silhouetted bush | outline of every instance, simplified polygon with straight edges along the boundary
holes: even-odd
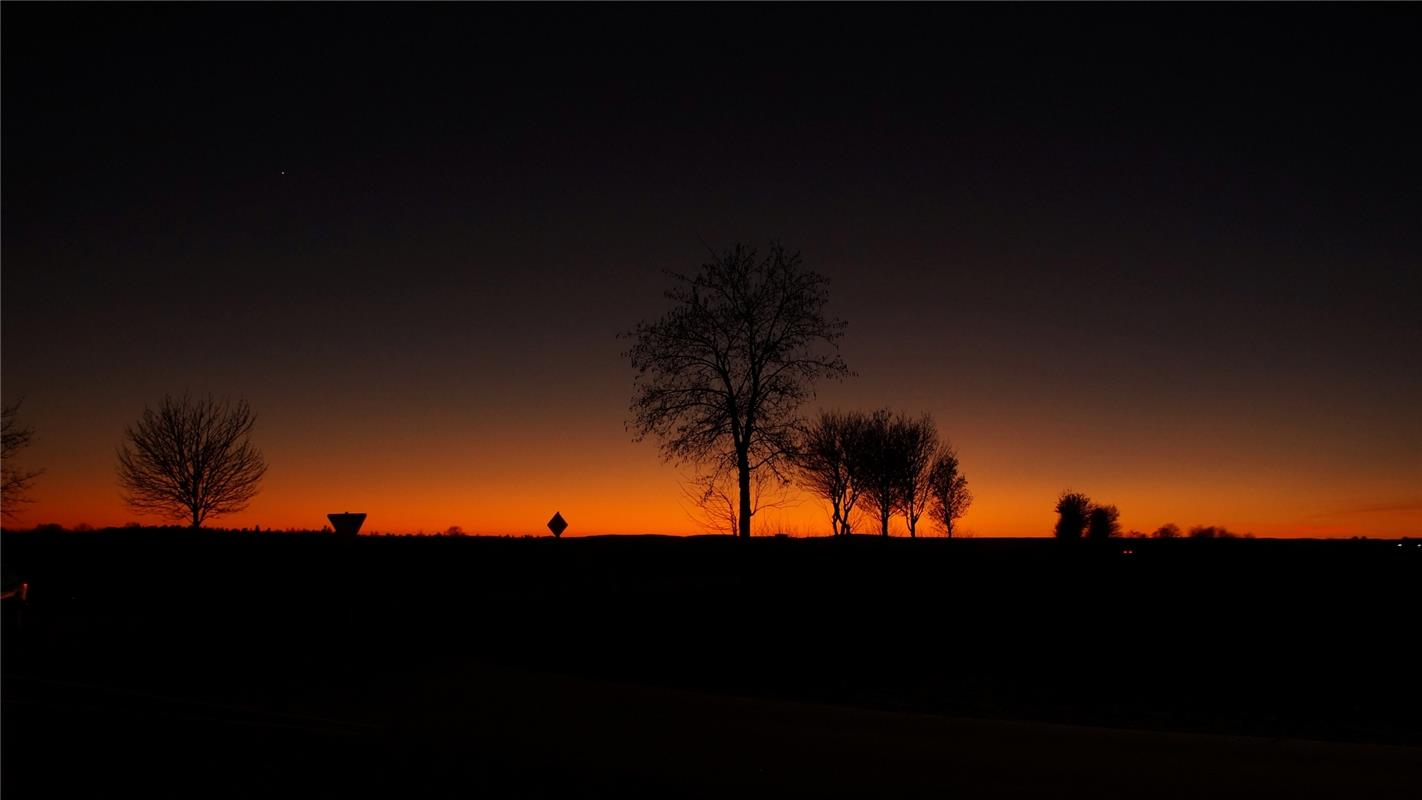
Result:
[[[1156,529],[1152,534],[1152,538],[1169,539],[1179,538],[1182,534],[1180,529],[1175,523],[1168,523]]]
[[[1063,539],[1080,539],[1086,529],[1092,504],[1090,498],[1083,494],[1074,492],[1063,492],[1054,508],[1059,515],[1054,531],[1055,537]]]
[[[1093,505],[1089,511],[1087,537],[1093,540],[1103,540],[1119,535],[1119,510],[1113,505]]]
[[[1189,534],[1189,538],[1222,539],[1239,538],[1238,535],[1221,526],[1195,526],[1190,529]]]

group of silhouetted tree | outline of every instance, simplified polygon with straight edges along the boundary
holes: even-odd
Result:
[[[1177,539],[1183,538],[1200,539],[1216,539],[1253,538],[1252,534],[1237,534],[1221,526],[1193,526],[1187,533],[1174,523],[1166,523],[1148,535],[1138,531],[1132,531],[1122,534],[1118,523],[1119,513],[1115,506],[1104,506],[1093,504],[1085,494],[1065,491],[1060,497],[1056,507],[1059,518],[1054,531],[1057,538],[1072,539],[1105,539],[1120,536],[1131,538]]]
[[[1251,534],[1245,534],[1241,535],[1230,531],[1222,526],[1193,526],[1188,533],[1188,538],[1201,539],[1216,539],[1253,538]]]
[[[936,423],[927,415],[915,418],[881,409],[870,413],[825,411],[804,425],[794,456],[795,475],[803,488],[829,502],[833,535],[851,534],[855,509],[863,510],[877,522],[880,535],[888,536],[891,518],[897,513],[903,517],[911,537],[916,536],[919,522],[925,513],[950,537],[956,520],[964,514],[972,499],[953,448],[940,443]]]
[[[1059,497],[1055,509],[1059,516],[1053,533],[1058,539],[1078,540],[1084,537],[1091,540],[1108,539],[1120,535],[1119,510],[1113,505],[1096,504],[1085,494],[1067,491]]]
[[[702,471],[688,492],[695,506],[726,524],[724,506],[731,501],[729,478],[735,477],[735,512],[727,527],[739,536],[748,537],[760,487],[785,484],[787,475],[797,476],[803,488],[829,501],[834,534],[850,534],[856,508],[876,518],[881,535],[888,535],[890,518],[901,513],[913,537],[925,512],[950,536],[972,499],[952,448],[939,445],[936,427],[928,416],[915,419],[887,412],[826,412],[805,424],[798,417],[799,406],[811,396],[814,381],[850,374],[836,350],[846,324],[826,315],[827,279],[804,266],[800,256],[773,242],[764,256],[741,243],[711,256],[694,275],[671,273],[675,284],[666,294],[672,305],[660,319],[641,323],[624,335],[634,341],[626,354],[636,372],[629,427],[638,437],[657,435],[665,459],[697,465]]]

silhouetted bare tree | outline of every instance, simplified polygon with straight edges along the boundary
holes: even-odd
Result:
[[[930,471],[929,478],[931,501],[929,511],[930,517],[950,539],[953,535],[955,521],[964,515],[973,498],[967,487],[967,479],[959,472],[959,462],[955,451],[950,447],[945,447],[936,457]]]
[[[936,425],[930,416],[925,415],[915,420],[900,416],[893,426],[898,458],[898,479],[900,483],[897,500],[897,508],[904,515],[911,539],[916,537],[917,523],[929,506],[932,498],[930,477],[939,443]]]
[[[1093,505],[1090,510],[1088,521],[1087,538],[1094,540],[1103,540],[1120,535],[1119,510],[1113,505]]]
[[[865,415],[859,412],[844,413],[824,411],[804,426],[796,452],[795,467],[799,483],[810,492],[829,501],[831,506],[832,534],[847,535],[852,532],[851,517],[859,496],[858,486],[852,479],[850,468],[850,454],[865,422]]]
[[[865,416],[858,435],[850,442],[849,461],[851,480],[858,487],[861,503],[879,521],[881,536],[888,536],[890,519],[898,506],[902,487],[902,465],[901,438],[898,434],[895,417],[885,408]]]
[[[25,504],[31,502],[28,492],[32,487],[34,479],[42,474],[42,470],[25,470],[14,462],[19,452],[29,445],[34,432],[32,428],[19,424],[18,413],[21,401],[0,406],[0,512],[3,516],[14,518]]]
[[[836,350],[846,324],[826,316],[827,279],[805,267],[798,253],[790,253],[777,243],[761,258],[754,249],[739,245],[713,256],[694,276],[671,273],[676,284],[665,294],[675,305],[654,322],[642,322],[625,335],[635,340],[627,355],[636,373],[629,425],[639,440],[650,433],[659,437],[664,458],[678,462],[711,463],[713,472],[727,466],[737,475],[739,536],[748,537],[751,529],[753,473],[765,467],[774,471],[794,449],[798,407],[811,396],[813,383],[821,377],[841,377],[850,373]]]
[[[1064,492],[1059,498],[1055,508],[1059,516],[1054,532],[1057,538],[1066,539],[1080,539],[1087,526],[1088,518],[1092,505],[1090,498],[1083,494],[1072,492]]]
[[[125,441],[118,451],[118,475],[126,503],[136,510],[176,519],[190,519],[193,528],[199,528],[208,517],[242,511],[257,493],[267,465],[249,439],[256,419],[246,402],[217,402],[210,397],[198,400],[165,396],[157,410],[146,408],[136,424],[125,429]]]
[[[1179,527],[1173,523],[1168,523],[1155,530],[1152,534],[1153,538],[1173,539],[1181,537],[1181,531]]]

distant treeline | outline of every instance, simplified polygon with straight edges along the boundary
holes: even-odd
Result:
[[[122,526],[98,527],[83,523],[69,527],[56,523],[41,523],[29,528],[6,527],[1,530],[7,533],[29,533],[52,534],[77,533],[164,533],[191,535],[194,531],[189,525],[164,525],[148,526],[130,522]],[[1253,539],[1255,535],[1248,533],[1238,534],[1217,526],[1195,526],[1184,532],[1175,524],[1167,524],[1150,534],[1137,531],[1128,531],[1117,535],[1124,538],[1189,539]],[[442,531],[364,531],[360,536],[395,537],[425,536],[432,537],[529,538],[542,538],[532,534],[468,534],[457,524]],[[288,527],[284,528],[254,526],[238,528],[204,527],[201,532],[211,534],[253,534],[334,535],[329,525],[318,529]],[[1354,536],[1353,539],[1368,539]]]
[[[1171,539],[1182,538],[1207,539],[1254,538],[1252,533],[1236,534],[1221,526],[1193,526],[1183,537],[1180,527],[1173,523],[1166,523],[1148,535],[1140,531],[1133,530],[1122,533],[1119,524],[1119,511],[1116,506],[1095,503],[1086,494],[1066,490],[1059,498],[1055,508],[1059,518],[1053,532],[1056,538],[1068,540],[1100,540],[1118,537]]]
[[[1189,529],[1184,535],[1189,538],[1221,539],[1238,538],[1254,538],[1254,534],[1250,533],[1238,534],[1230,531],[1222,526],[1197,526]],[[1149,535],[1153,538],[1182,538],[1181,529],[1173,523],[1168,523],[1158,528]],[[1142,539],[1146,535],[1136,531],[1131,531],[1129,535]]]

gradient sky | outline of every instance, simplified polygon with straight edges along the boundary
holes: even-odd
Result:
[[[662,311],[663,269],[694,270],[709,245],[779,238],[831,279],[832,312],[850,322],[842,351],[857,377],[823,386],[813,406],[930,412],[955,444],[977,500],[961,524],[975,536],[1049,534],[1056,495],[1068,487],[1119,506],[1126,529],[1213,523],[1262,536],[1422,535],[1422,132],[1416,121],[1418,7],[676,7],[292,6],[78,7],[3,5],[3,260],[0,264],[0,388],[37,432],[21,463],[46,470],[20,523],[148,523],[119,502],[113,459],[124,426],[168,391],[247,397],[259,415],[256,439],[271,467],[250,510],[218,524],[318,528],[329,511],[367,511],[377,531],[537,532],[557,508],[577,532],[696,532],[681,505],[677,470],[623,429],[633,376],[616,333]],[[757,521],[808,534],[827,529],[826,510],[812,500]]]

